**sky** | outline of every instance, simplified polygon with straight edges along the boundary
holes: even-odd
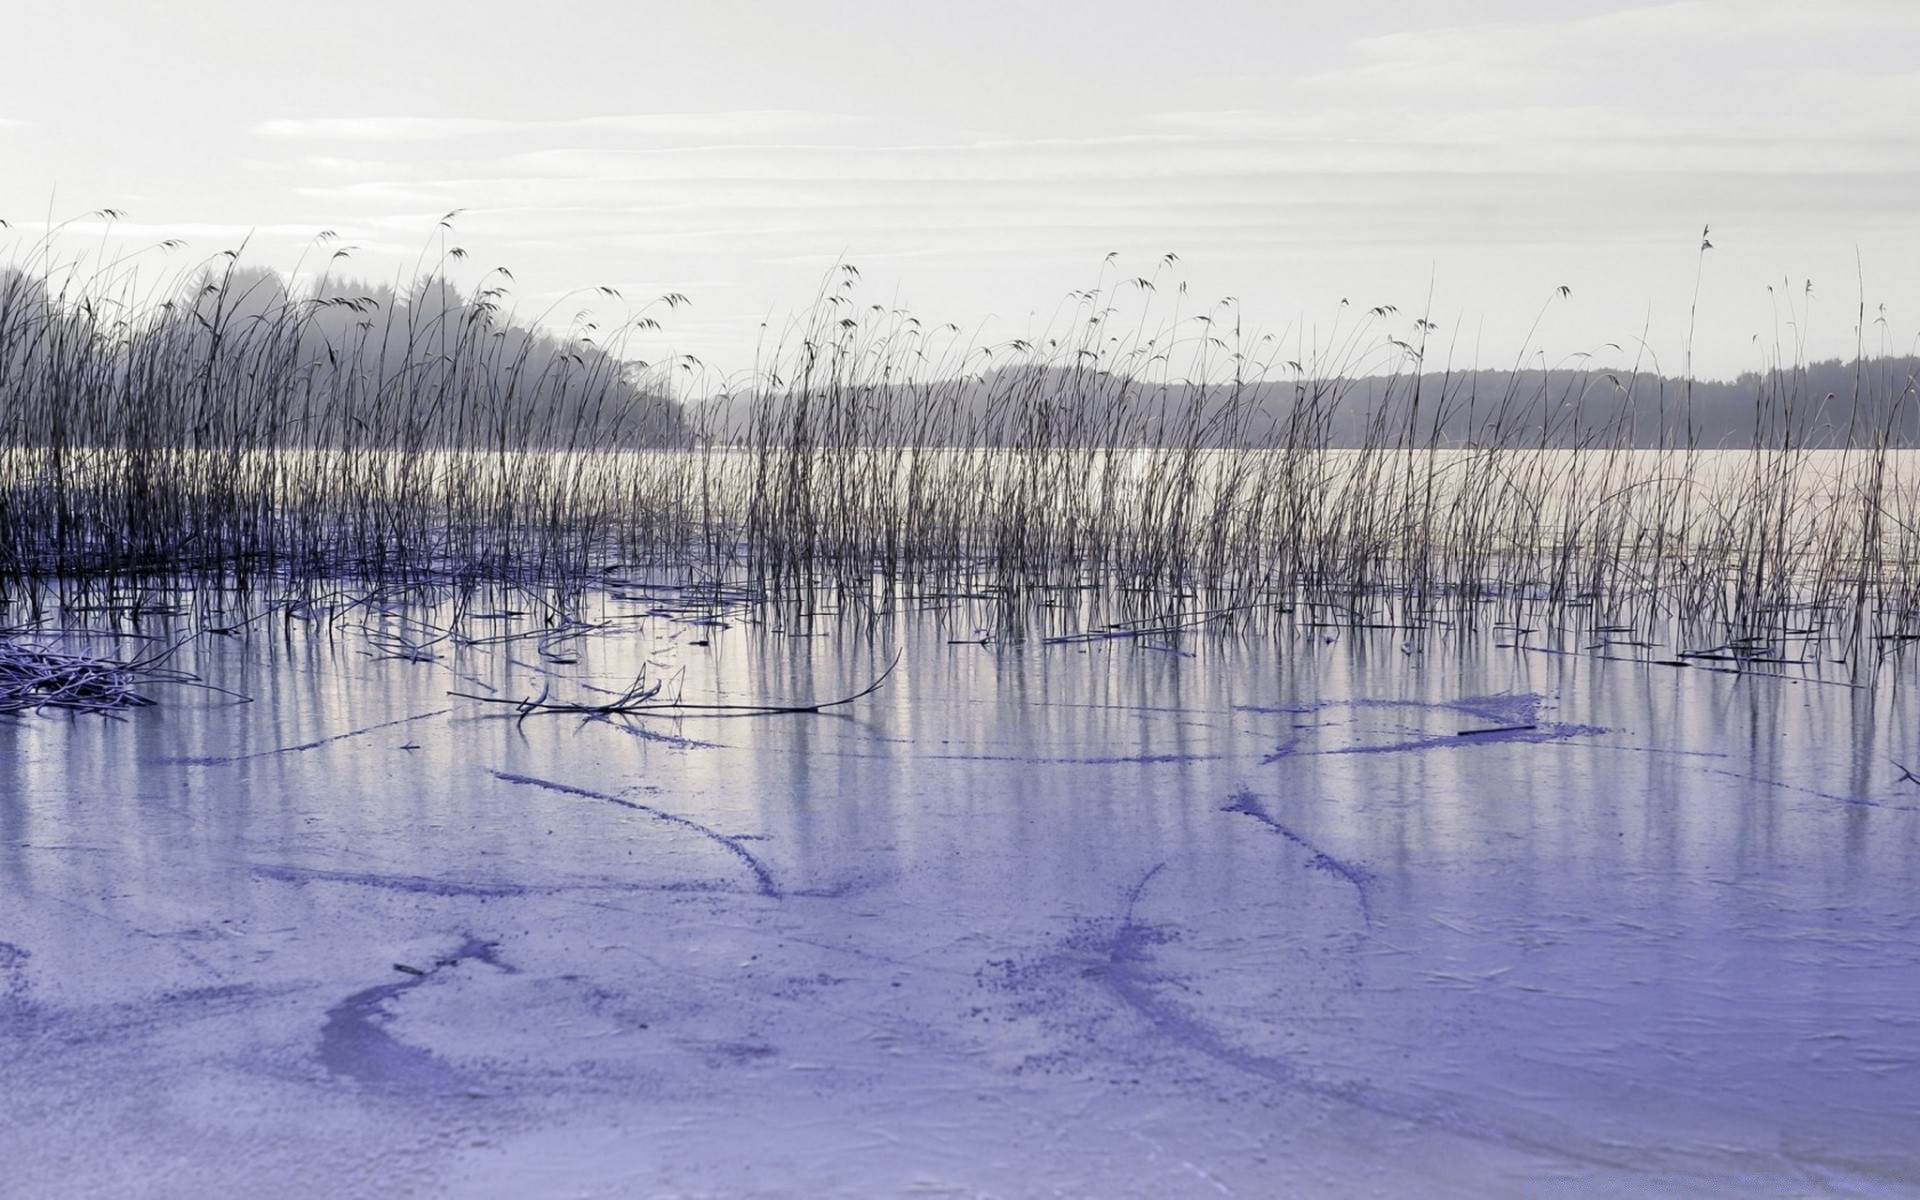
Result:
[[[1397,337],[1415,315],[1437,324],[1429,364],[1642,360],[1720,378],[1780,361],[1915,349],[1920,312],[1920,5],[1907,0],[1695,0],[1650,4],[1606,0],[1291,2],[716,0],[682,3],[335,2],[322,5],[92,0],[86,6],[17,6],[4,21],[11,48],[0,91],[0,260],[23,258],[52,221],[63,253],[126,252],[158,278],[246,241],[249,260],[293,270],[351,248],[335,270],[389,283],[457,245],[456,279],[510,267],[519,310],[561,323],[609,287],[662,324],[628,346],[636,358],[688,353],[724,370],[742,368],[843,262],[859,267],[863,299],[962,327],[985,342],[1052,329],[1069,292],[1140,276],[1158,278],[1153,301],[1175,320],[1231,296],[1245,326],[1309,348],[1370,320]],[[670,311],[645,301],[671,291],[691,301]]]

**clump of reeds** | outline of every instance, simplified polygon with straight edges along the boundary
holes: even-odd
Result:
[[[1050,330],[987,346],[858,298],[858,273],[846,267],[748,376],[711,390],[674,365],[625,362],[625,336],[652,323],[645,311],[604,332],[580,320],[566,336],[511,313],[503,271],[462,293],[437,270],[400,289],[369,288],[327,277],[301,292],[224,254],[170,291],[143,292],[121,266],[58,265],[43,242],[0,278],[0,594],[174,575],[234,586],[344,580],[380,588],[497,582],[563,587],[657,571],[744,581],[775,597],[828,587],[865,594],[992,595],[1011,613],[1088,611],[1070,597],[1102,596],[1121,621],[1281,608],[1339,624],[1572,623],[1606,634],[1672,624],[1705,644],[1766,645],[1815,636],[1844,656],[1920,632],[1920,469],[1904,457],[1920,429],[1913,360],[1865,359],[1837,389],[1805,364],[1777,367],[1725,388],[1663,378],[1651,363],[1612,373],[1532,361],[1503,372],[1453,368],[1436,324],[1383,306],[1352,314],[1316,339],[1253,334],[1232,302],[1193,311],[1156,277],[1123,279],[1073,297]]]
[[[1777,368],[1724,388],[1662,378],[1649,368],[1617,373],[1535,366],[1494,373],[1433,363],[1433,322],[1377,308],[1312,345],[1249,336],[1231,303],[1157,325],[1135,319],[1115,301],[1155,286],[1146,278],[1079,296],[1047,337],[981,348],[892,312],[870,313],[843,299],[852,277],[792,335],[719,427],[745,534],[736,540],[755,577],[774,583],[858,585],[875,574],[916,588],[976,586],[1008,597],[1082,588],[1191,612],[1300,605],[1349,624],[1562,620],[1610,631],[1677,622],[1689,639],[1835,637],[1848,655],[1914,620],[1920,463],[1902,468],[1900,447],[1916,444],[1915,361],[1882,359],[1878,375],[1857,371],[1847,397],[1813,396],[1805,366]]]
[[[192,677],[149,663],[132,662],[55,650],[0,636],[0,714],[18,714],[52,709],[91,713],[107,713],[150,705],[155,701],[139,690],[156,682],[185,682]]]
[[[492,275],[468,296],[431,274],[398,292],[321,277],[313,289],[296,295],[272,272],[244,269],[235,254],[220,255],[156,299],[112,263],[88,275],[80,265],[55,263],[45,242],[0,276],[0,581],[81,580],[184,572],[223,581],[336,574],[373,581],[578,575],[604,549],[606,511],[580,501],[609,488],[619,452],[686,441],[677,406],[617,352],[622,329],[601,334],[588,323],[559,338],[507,313],[501,279]]]

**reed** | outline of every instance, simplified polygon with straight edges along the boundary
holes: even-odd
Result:
[[[655,323],[647,308],[610,330],[515,316],[502,270],[464,294],[445,282],[443,262],[404,289],[375,289],[327,278],[300,294],[230,253],[150,292],[124,264],[59,263],[41,242],[0,275],[0,600],[31,605],[50,588],[85,594],[163,577],[225,588],[343,582],[381,589],[502,582],[568,588],[655,572],[740,580],[773,595],[831,587],[867,595],[993,595],[1009,610],[1089,613],[1061,596],[1100,596],[1120,617],[1284,609],[1350,623],[1521,625],[1566,619],[1614,636],[1677,622],[1694,642],[1780,650],[1797,637],[1856,658],[1920,632],[1920,469],[1906,453],[1918,406],[1911,362],[1862,358],[1841,426],[1800,365],[1776,366],[1750,379],[1752,418],[1732,447],[1703,444],[1690,380],[1523,362],[1503,374],[1447,368],[1434,324],[1384,308],[1352,313],[1316,339],[1252,335],[1232,302],[1195,312],[1159,296],[1159,277],[1123,280],[1072,297],[1046,334],[991,346],[859,300],[858,272],[846,267],[746,377],[715,387],[682,362],[643,366],[624,358],[631,336]]]

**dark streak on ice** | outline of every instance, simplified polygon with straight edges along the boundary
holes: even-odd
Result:
[[[1226,755],[1209,754],[1163,753],[1152,754],[1087,757],[1060,757],[972,754],[931,754],[923,757],[940,761],[978,761],[1011,762],[1032,765],[1075,765],[1174,764],[1222,760]]]
[[[1903,812],[1920,812],[1920,807],[1877,801],[1863,796],[1834,793],[1793,784],[1761,776],[1724,769],[1703,767],[1695,769],[1704,774],[1715,775],[1833,801],[1851,806],[1884,809]]]
[[[616,721],[606,714],[596,714],[587,719],[594,722],[605,724],[619,731],[641,740],[669,746],[678,749],[711,749],[724,748],[721,744],[645,729],[625,721]]]
[[[396,1040],[385,1030],[387,1002],[428,981],[435,972],[431,970],[358,991],[328,1010],[320,1036],[319,1061],[330,1073],[389,1090],[416,1092],[444,1092],[460,1090],[464,1084],[459,1073],[424,1050]],[[453,955],[438,961],[433,970],[476,959],[510,973],[515,969],[497,959],[494,944],[469,937]]]
[[[419,876],[387,875],[326,870],[280,865],[254,865],[250,869],[254,875],[290,883],[322,882],[355,885],[427,895],[450,896],[521,896],[549,890],[511,884],[495,884],[436,879]]]
[[[1106,968],[1097,974],[1109,992],[1171,1041],[1237,1071],[1278,1084],[1290,1091],[1339,1101],[1397,1120],[1410,1122],[1483,1142],[1521,1147],[1573,1161],[1619,1169],[1639,1165],[1609,1146],[1549,1127],[1533,1130],[1501,1126],[1445,1102],[1395,1095],[1362,1080],[1337,1081],[1316,1077],[1286,1058],[1257,1054],[1235,1045],[1217,1029],[1161,994],[1161,984],[1178,984],[1178,980],[1152,970],[1152,946],[1168,939],[1164,932],[1139,920],[1135,912],[1146,888],[1167,864],[1163,862],[1150,869],[1129,892],[1125,911],[1112,938],[1105,944]]]
[[[643,813],[655,819],[689,829],[723,847],[739,859],[754,874],[759,895],[777,899],[782,895],[769,869],[754,855],[740,844],[739,839],[722,834],[708,826],[676,814],[625,798],[561,783],[496,770],[491,773],[500,780],[513,784],[537,787],[562,794],[601,800]]]
[[[248,868],[253,875],[290,883],[330,883],[445,897],[468,896],[488,898],[551,895],[574,892],[635,892],[699,890],[696,885],[676,884],[640,884],[603,880],[537,885],[442,879],[432,877],[328,870],[279,864],[250,864]]]
[[[1174,1042],[1246,1073],[1271,1080],[1293,1090],[1334,1097],[1398,1117],[1415,1117],[1401,1105],[1387,1103],[1361,1084],[1337,1084],[1311,1079],[1292,1060],[1255,1054],[1230,1044],[1220,1033],[1162,996],[1157,985],[1170,981],[1151,969],[1152,947],[1164,935],[1138,919],[1137,908],[1145,890],[1166,865],[1163,861],[1147,872],[1128,894],[1126,906],[1114,935],[1105,948],[1108,967],[1098,975],[1115,996]]]
[[[1239,711],[1308,715],[1334,708],[1365,709],[1411,709],[1450,713],[1494,723],[1494,728],[1472,727],[1392,742],[1346,746],[1323,750],[1302,750],[1298,740],[1277,747],[1261,761],[1270,764],[1292,756],[1364,754],[1377,754],[1507,743],[1538,743],[1606,733],[1605,727],[1541,721],[1538,717],[1543,698],[1535,694],[1505,694],[1468,698],[1442,703],[1408,700],[1362,699],[1275,708],[1239,706]]]
[[[31,954],[27,950],[0,940],[0,1018],[23,1012],[29,1008],[25,994],[24,967]]]
[[[1220,811],[1250,816],[1308,853],[1308,867],[1329,873],[1349,883],[1356,891],[1362,916],[1369,928],[1373,925],[1367,871],[1331,855],[1275,819],[1261,804],[1258,797],[1249,789],[1242,787]]]
[[[380,730],[446,715],[453,709],[441,709],[356,729],[305,743],[234,756],[174,757],[155,760],[157,765],[214,766],[317,749],[330,744]]]

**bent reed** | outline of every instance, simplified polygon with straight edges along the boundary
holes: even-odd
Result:
[[[0,602],[165,579],[218,588],[280,588],[322,581],[382,589],[500,584],[568,589],[649,572],[737,580],[775,596],[828,587],[865,594],[986,595],[1030,609],[1069,594],[1131,597],[1136,612],[1312,611],[1355,624],[1457,620],[1494,625],[1566,618],[1617,636],[1676,621],[1737,649],[1813,636],[1835,657],[1920,636],[1920,468],[1906,448],[1917,411],[1912,363],[1863,359],[1851,369],[1852,395],[1812,395],[1807,367],[1779,366],[1744,382],[1752,420],[1737,439],[1701,425],[1693,384],[1654,373],[1520,367],[1505,373],[1435,369],[1437,326],[1382,308],[1353,314],[1315,342],[1248,335],[1232,302],[1187,314],[1146,277],[1072,295],[1046,336],[988,347],[858,298],[858,271],[845,266],[749,376],[712,387],[690,359],[646,366],[621,357],[649,310],[603,332],[579,318],[564,336],[510,313],[503,270],[463,295],[436,269],[400,292],[322,278],[303,292],[224,253],[156,302],[125,263],[59,264],[44,240],[0,276]]]

